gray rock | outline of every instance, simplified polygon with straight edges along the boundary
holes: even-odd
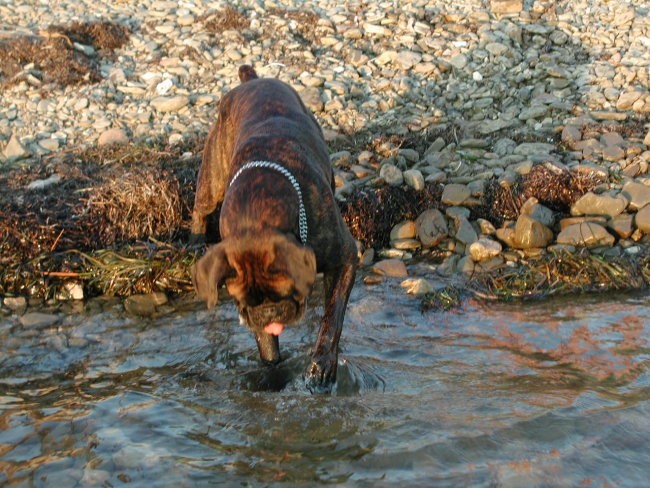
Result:
[[[189,97],[184,95],[176,95],[178,96],[164,97],[166,96],[157,97],[151,100],[151,104],[157,111],[165,113],[168,112],[175,112],[187,106],[190,102]]]
[[[458,70],[461,70],[466,67],[469,61],[466,55],[462,54],[458,54],[450,59],[449,62],[452,66]]]
[[[467,185],[461,184],[452,183],[445,185],[441,198],[442,203],[449,205],[455,206],[462,205],[471,195],[471,190]]]
[[[531,197],[523,204],[519,213],[527,215],[538,221],[548,227],[552,227],[555,222],[555,216],[553,211],[546,207],[540,204],[536,198]]]
[[[568,125],[564,127],[562,132],[561,137],[562,142],[572,150],[576,150],[578,142],[580,142],[582,138],[582,132],[579,126],[572,125]]]
[[[561,231],[557,238],[557,244],[570,245],[580,247],[612,246],[616,239],[602,226],[593,222],[584,222],[579,224],[575,224],[568,227]]]
[[[31,182],[27,185],[27,190],[32,191],[38,191],[46,189],[57,184],[63,179],[59,174],[54,174],[45,179],[38,179]]]
[[[414,169],[410,169],[403,172],[404,182],[410,187],[417,191],[424,189],[425,183],[424,178],[420,170]]]
[[[401,66],[402,69],[406,70],[410,69],[421,61],[422,55],[416,52],[408,50],[409,51],[400,51],[395,58],[394,61]]]
[[[389,163],[385,163],[381,168],[379,174],[389,186],[401,186],[404,181],[403,172],[393,164]]]
[[[602,151],[602,156],[604,160],[614,162],[619,161],[625,158],[625,150],[619,146],[614,145],[610,145],[604,147]]]
[[[536,155],[547,155],[555,151],[555,147],[553,144],[537,142],[531,143],[522,143],[517,146],[514,150],[514,154],[523,156],[528,157]]]
[[[167,302],[167,298],[165,294],[160,292],[155,292],[155,293],[135,295],[128,297],[124,300],[124,307],[127,312],[133,315],[147,317],[155,314],[158,306],[165,304]]]
[[[514,230],[513,243],[514,247],[520,249],[543,248],[549,244],[553,238],[553,232],[545,225],[528,215],[520,215],[516,222]]]
[[[575,202],[571,209],[571,215],[575,216],[588,215],[600,215],[612,217],[621,214],[628,204],[626,198],[620,195],[615,197],[605,194],[599,195],[592,192],[588,192]]]
[[[416,220],[417,237],[425,247],[432,247],[437,245],[448,236],[448,228],[446,220],[443,214],[438,209],[428,209],[419,215]]]
[[[650,187],[644,184],[633,181],[627,181],[622,188],[622,195],[629,200],[628,207],[632,210],[636,211],[650,204]]]
[[[549,108],[544,105],[538,105],[522,109],[518,117],[519,119],[525,121],[533,119],[537,119],[545,116],[549,112]]]
[[[478,240],[478,236],[476,232],[467,218],[460,216],[455,219],[455,232],[454,236],[457,240],[466,245],[469,245]]]
[[[19,319],[20,324],[25,328],[40,329],[46,328],[54,325],[61,319],[61,315],[38,312],[28,312],[21,316]]]
[[[12,162],[27,158],[31,156],[31,153],[22,145],[17,136],[14,133],[11,137],[4,150],[4,156],[7,161]]]

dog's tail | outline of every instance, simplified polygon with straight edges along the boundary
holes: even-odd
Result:
[[[249,65],[243,65],[239,67],[238,73],[241,84],[253,79],[259,78],[257,74],[253,67]]]

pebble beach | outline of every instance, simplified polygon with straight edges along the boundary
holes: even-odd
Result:
[[[647,246],[650,227],[650,1],[532,1],[528,0],[335,2],[331,1],[137,1],[93,2],[53,2],[0,1],[0,41],[20,36],[37,36],[50,26],[102,20],[128,27],[128,42],[108,56],[98,56],[100,81],[64,87],[49,81],[34,65],[26,64],[2,90],[0,100],[0,168],[28,167],[44,157],[75,147],[160,141],[173,145],[208,132],[221,96],[239,83],[236,71],[241,64],[252,64],[261,76],[277,77],[293,86],[318,119],[332,147],[338,198],[342,201],[359,186],[399,186],[417,192],[430,182],[442,185],[442,209],[433,209],[396,226],[391,234],[391,250],[382,256],[406,260],[414,252],[441,245],[449,254],[438,270],[442,275],[493,269],[525,256],[556,249],[572,251],[583,248],[605,255],[637,254]],[[481,199],[490,180],[506,188],[541,165],[548,171],[593,179],[596,183],[561,216],[532,197],[517,208],[518,218],[499,223],[471,218],[471,210]],[[429,138],[426,147],[415,149],[386,141],[372,148],[336,150],[340,141],[371,133],[397,137],[447,135]],[[31,182],[36,190],[60,183],[55,174]],[[405,285],[415,293],[429,291],[427,283],[410,281]],[[377,272],[401,275],[404,271],[389,264]],[[75,51],[94,55],[92,46],[74,43]],[[378,256],[364,256],[370,265]]]

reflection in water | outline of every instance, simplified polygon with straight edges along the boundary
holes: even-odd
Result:
[[[650,301],[644,296],[585,297],[503,305],[469,300],[461,310],[421,314],[411,299],[397,294],[390,284],[376,288],[355,288],[348,311],[336,392],[331,396],[311,396],[304,389],[301,377],[317,327],[318,313],[312,311],[303,325],[282,334],[282,351],[287,359],[276,368],[261,368],[253,339],[237,322],[236,310],[229,302],[212,312],[191,304],[151,321],[123,316],[119,307],[92,315],[58,315],[53,325],[24,327],[15,316],[0,319],[0,486],[152,486],[210,486],[217,483],[312,484],[318,481],[353,486],[571,486],[644,486],[650,461],[650,401],[648,332],[644,322],[650,311]]]

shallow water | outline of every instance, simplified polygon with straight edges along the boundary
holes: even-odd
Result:
[[[304,325],[284,332],[280,343],[287,360],[274,371],[259,366],[254,341],[238,322],[233,303],[225,300],[216,310],[207,311],[198,303],[186,304],[151,320],[126,316],[120,305],[106,306],[103,311],[61,315],[55,326],[23,328],[16,317],[0,318],[0,486],[118,486],[311,485],[320,482],[349,486],[622,486],[647,486],[650,470],[650,390],[648,330],[650,299],[645,295],[594,296],[509,304],[488,303],[470,299],[453,311],[420,313],[415,299],[404,295],[396,283],[369,288],[357,283],[348,308],[336,392],[330,396],[309,396],[300,379],[315,332],[320,309],[309,311]]]

